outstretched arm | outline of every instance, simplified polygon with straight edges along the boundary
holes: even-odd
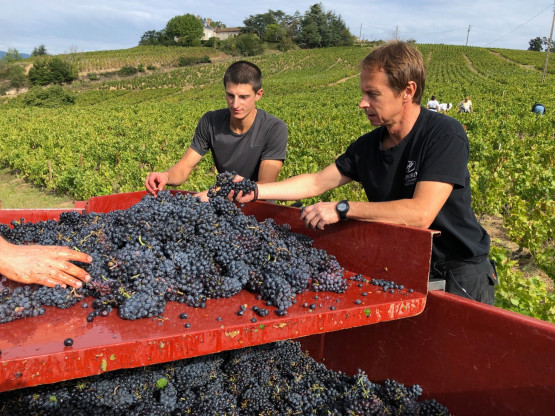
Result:
[[[258,198],[269,200],[297,200],[317,196],[327,191],[350,182],[350,178],[341,174],[334,163],[319,172],[311,174],[303,174],[289,178],[284,181],[260,184],[258,186]],[[253,201],[254,197],[254,192],[244,196],[240,191],[235,200],[242,203]],[[242,180],[242,177],[238,176],[236,181]]]
[[[90,275],[84,270],[72,263],[72,261],[86,263],[92,263],[92,257],[84,253],[69,249],[69,247],[32,245],[13,245],[0,236],[0,274],[11,280],[27,284],[35,283],[51,287],[58,285],[78,288],[82,286],[82,282],[90,282]]]

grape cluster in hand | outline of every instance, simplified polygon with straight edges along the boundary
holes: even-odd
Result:
[[[304,353],[299,342],[285,341],[141,368],[114,371],[87,378],[0,393],[0,409],[11,416],[46,415],[188,415],[195,416],[218,415],[318,415],[341,416],[347,415],[370,416],[379,415],[404,416],[413,415],[430,416],[449,415],[449,410],[434,399],[420,400],[422,389],[419,385],[406,386],[389,378],[382,384],[371,382],[363,371],[358,371],[352,378],[341,372],[334,372]]]
[[[156,198],[148,194],[137,204],[126,210],[118,210],[107,213],[91,213],[83,215],[73,211],[61,214],[59,221],[47,221],[34,224],[21,221],[12,222],[13,228],[0,224],[0,235],[14,244],[62,245],[88,253],[93,257],[93,263],[82,266],[91,276],[91,281],[79,289],[56,287],[20,287],[0,291],[0,323],[45,314],[44,306],[68,308],[88,296],[95,297],[87,321],[91,322],[116,310],[121,318],[130,320],[163,315],[167,301],[180,302],[192,307],[205,307],[207,299],[230,297],[245,289],[256,293],[281,316],[292,305],[296,295],[308,290],[345,292],[347,285],[343,270],[334,256],[313,247],[309,237],[291,232],[289,225],[278,225],[271,218],[259,223],[253,216],[245,216],[235,204],[219,196],[211,198],[209,202],[201,202],[200,198],[185,194],[172,195],[169,191],[161,191]]]
[[[236,194],[241,191],[245,194],[255,191],[257,184],[248,178],[244,178],[238,182],[232,182],[238,173],[234,171],[230,172],[226,171],[217,175],[215,184],[209,188],[208,195],[209,198],[220,196],[224,198],[232,191]]]

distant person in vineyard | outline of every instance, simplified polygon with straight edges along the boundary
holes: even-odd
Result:
[[[246,61],[238,61],[229,66],[223,76],[227,108],[205,113],[199,121],[191,144],[180,161],[165,172],[151,172],[144,181],[148,192],[155,196],[168,185],[177,186],[186,181],[205,153],[210,149],[218,172],[235,171],[241,175],[259,183],[275,182],[286,157],[288,133],[286,124],[281,120],[256,107],[256,103],[263,95],[261,70],[254,64]],[[199,194],[205,200],[207,191]]]
[[[433,95],[426,105],[426,108],[432,111],[438,112],[440,104],[436,97],[436,96]]]
[[[257,196],[264,199],[295,200],[314,197],[353,181],[361,182],[369,202],[342,201],[336,202],[319,202],[301,210],[301,218],[309,228],[323,229],[326,225],[349,219],[392,223],[437,230],[442,234],[433,239],[431,278],[442,278],[446,280],[446,291],[471,299],[490,304],[494,303],[494,285],[497,281],[493,265],[489,262],[490,237],[478,222],[471,208],[470,175],[467,166],[469,154],[469,142],[462,125],[455,119],[440,113],[426,111],[420,104],[425,84],[425,68],[422,56],[416,48],[405,42],[394,41],[375,49],[363,60],[360,77],[362,96],[359,107],[364,110],[371,124],[378,127],[354,141],[333,163],[317,173],[299,175],[280,182],[257,185],[257,191],[246,194],[228,195],[241,203],[252,201]]]
[[[445,113],[449,111],[452,107],[452,103],[440,103],[439,106],[439,111],[443,113]]]
[[[544,115],[545,113],[545,107],[544,105],[539,103],[535,103],[532,107],[532,112],[537,114]]]
[[[78,288],[82,286],[82,282],[90,282],[90,274],[71,262],[92,263],[92,258],[84,253],[60,246],[24,245],[13,245],[0,236],[0,275],[17,282],[28,284],[34,283],[52,287],[58,285]]]
[[[471,113],[473,110],[473,106],[472,102],[469,97],[470,96],[465,96],[465,97],[458,105],[458,113]]]

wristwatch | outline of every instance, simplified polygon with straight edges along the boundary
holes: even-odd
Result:
[[[337,211],[341,220],[347,220],[347,211],[348,213],[350,207],[349,204],[347,200],[342,200],[337,203],[336,207],[336,211]]]

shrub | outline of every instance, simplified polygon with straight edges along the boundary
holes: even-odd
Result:
[[[138,72],[142,72],[143,73],[145,72],[145,68],[143,64],[141,64],[143,63],[139,64],[137,68]]]
[[[215,37],[210,37],[209,39],[203,42],[204,46],[209,47],[216,47],[216,48],[220,45],[220,41],[219,38]]]
[[[179,67],[190,66],[195,64],[204,63],[210,63],[210,59],[209,56],[204,56],[200,58],[199,57],[195,57],[181,56],[178,60],[178,65]]]
[[[264,44],[257,35],[250,33],[252,34],[239,35],[236,40],[236,45],[239,52],[244,56],[251,56],[258,55],[263,53],[265,49],[265,45]]]
[[[59,85],[54,85],[46,88],[35,87],[25,94],[23,98],[23,103],[27,106],[33,106],[49,108],[55,108],[74,104],[76,99],[75,94]]]
[[[157,69],[155,65],[151,64],[149,64],[146,69],[152,71],[156,70]]]
[[[137,68],[130,66],[123,66],[119,71],[119,75],[122,76],[131,76],[137,74],[138,70],[139,71]]]
[[[281,52],[285,52],[293,49],[298,48],[291,38],[287,37],[284,37],[279,41],[278,48]]]
[[[96,73],[88,73],[87,76],[89,80],[94,81],[99,80],[100,78],[98,74]]]
[[[0,69],[0,81],[4,80],[7,81],[5,84],[6,89],[13,88],[18,89],[27,86],[28,80],[26,75],[23,66],[16,64],[11,64],[9,65],[3,65]]]
[[[41,59],[36,61],[30,70],[28,75],[29,79],[33,85],[40,85],[42,86],[52,84],[57,84],[61,85],[62,83],[71,82],[77,78],[77,72],[76,67],[58,57],[51,57],[53,58]]]

